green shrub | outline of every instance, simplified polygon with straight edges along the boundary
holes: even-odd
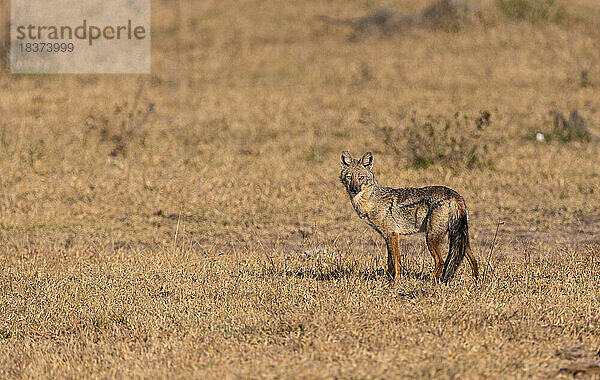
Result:
[[[439,164],[455,169],[493,167],[492,161],[489,157],[488,147],[484,140],[484,130],[489,126],[491,114],[485,110],[477,118],[457,113],[451,118],[427,116],[423,122],[413,114],[405,128],[388,126],[382,127],[381,131],[386,148],[401,159],[406,159],[411,167],[418,168],[426,168],[435,164]],[[403,125],[403,119],[399,122]]]
[[[532,23],[547,22],[552,22],[557,23],[563,20],[565,15],[564,7],[555,0],[497,0],[496,2],[497,6],[504,15],[509,18],[521,21],[527,21]]]

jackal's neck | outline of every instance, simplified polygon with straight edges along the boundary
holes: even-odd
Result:
[[[380,188],[376,181],[371,182],[373,183],[366,184],[362,186],[361,191],[355,194],[350,194],[351,201],[354,208],[358,215],[362,218],[367,217],[369,213],[373,210],[375,202],[376,194]]]

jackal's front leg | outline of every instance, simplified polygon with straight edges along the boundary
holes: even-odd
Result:
[[[390,238],[386,239],[387,249],[388,260],[387,261],[387,274],[390,279],[393,279],[395,275],[395,269],[392,248],[390,245]]]
[[[400,272],[401,267],[400,262],[399,239],[399,234],[394,232],[387,236],[386,241],[387,245],[388,259],[388,268],[387,272],[389,277],[392,279],[399,279],[401,270]]]

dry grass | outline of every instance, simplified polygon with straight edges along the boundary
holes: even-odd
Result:
[[[552,377],[573,360],[555,354],[560,348],[583,345],[592,353],[580,360],[593,361],[600,344],[600,237],[600,149],[597,141],[537,142],[527,138],[534,132],[553,133],[552,109],[581,111],[591,133],[600,135],[600,34],[597,1],[581,0],[566,4],[568,23],[522,22],[504,17],[492,0],[475,2],[493,22],[472,25],[452,33],[420,27],[389,36],[348,41],[347,30],[318,21],[319,14],[348,19],[371,13],[373,4],[365,1],[237,2],[156,0],[153,4],[153,74],[149,76],[14,76],[2,67],[0,82],[0,378],[62,377],[389,378]],[[447,185],[463,193],[470,207],[472,239],[486,276],[475,285],[463,265],[456,281],[445,287],[429,281],[432,262],[418,236],[404,243],[406,274],[394,287],[384,279],[384,243],[356,217],[338,181],[339,157],[342,150],[375,152],[374,170],[381,184],[397,186]],[[402,114],[433,115],[450,120],[454,114],[478,115],[487,109],[492,115],[484,136],[493,165],[455,170],[438,161],[420,169],[386,146],[379,129]],[[409,15],[422,10],[421,1],[391,3]],[[488,256],[497,221],[503,221],[494,253]],[[150,104],[157,105],[141,124]],[[136,103],[140,80],[146,82]]]

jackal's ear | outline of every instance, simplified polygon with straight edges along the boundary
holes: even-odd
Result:
[[[364,167],[368,169],[370,169],[372,168],[373,160],[373,156],[371,152],[366,152],[361,159],[361,162]]]
[[[341,158],[341,161],[342,165],[346,166],[350,166],[350,163],[351,165],[353,158],[352,160],[351,154],[347,151],[343,151]]]

